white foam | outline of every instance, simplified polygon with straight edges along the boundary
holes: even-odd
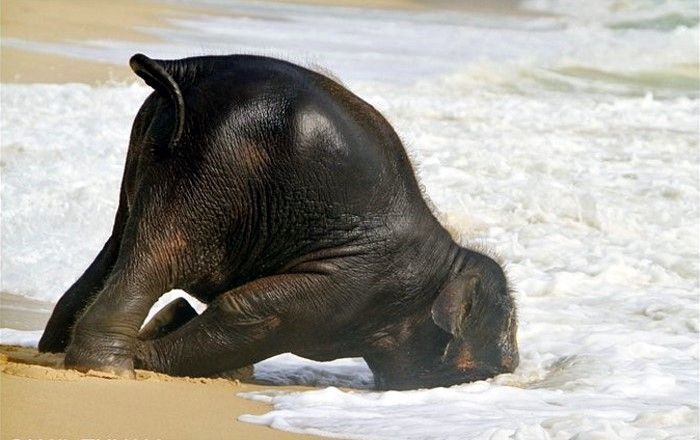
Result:
[[[2,328],[0,331],[0,343],[6,345],[13,345],[25,347],[36,347],[43,332],[42,330],[26,331],[28,330],[18,330],[7,328]]]
[[[497,250],[507,263],[519,303],[521,364],[516,373],[492,381],[444,389],[398,393],[377,393],[332,389],[300,393],[247,395],[270,400],[276,410],[264,416],[245,416],[244,420],[292,430],[358,438],[498,438],[509,435],[548,438],[652,438],[667,435],[692,436],[697,425],[698,314],[697,309],[698,197],[696,127],[698,100],[683,98],[650,101],[644,97],[547,93],[523,95],[455,89],[449,78],[407,87],[355,83],[355,89],[388,115],[414,151],[428,195],[456,228],[469,230],[468,237]],[[115,206],[130,116],[148,91],[142,87],[27,86],[3,86],[3,289],[54,301],[87,264],[108,232]],[[289,355],[259,363],[256,374],[267,382],[366,387],[372,382],[367,367],[361,360],[342,360],[330,365],[300,360]],[[91,140],[101,131],[102,143]]]

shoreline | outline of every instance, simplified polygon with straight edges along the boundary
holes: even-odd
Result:
[[[308,387],[260,385],[225,379],[193,378],[174,377],[148,371],[137,370],[137,379],[122,379],[112,375],[93,372],[84,373],[62,369],[62,355],[39,353],[34,349],[0,344],[0,437],[4,439],[50,438],[73,439],[133,438],[170,440],[200,438],[253,438],[262,440],[285,439],[317,439],[322,437],[280,431],[266,426],[241,422],[237,418],[244,414],[261,414],[269,411],[270,405],[238,397],[239,393],[272,389],[288,391],[308,390]]]
[[[118,2],[110,2],[105,0],[83,1],[55,0],[7,0],[2,3],[0,30],[0,83],[82,83],[96,85],[112,82],[134,82],[138,80],[128,66],[128,58],[118,63],[90,60],[58,53],[48,48],[44,50],[20,48],[6,41],[17,40],[28,43],[67,44],[110,40],[135,43],[133,53],[139,52],[140,43],[150,43],[162,41],[159,37],[148,29],[172,29],[175,25],[171,19],[201,15],[236,16],[235,7],[203,4],[190,5],[180,2],[161,0],[126,0]],[[465,5],[455,0],[439,0],[428,5],[417,0],[267,0],[270,4],[398,10],[427,11],[433,9],[444,9],[462,13],[540,16],[544,14],[519,8],[518,0],[476,0]]]
[[[7,0],[2,3],[0,33],[2,42],[0,79],[1,83],[65,83],[74,82],[98,84],[110,81],[133,81],[137,79],[128,66],[128,59],[120,64],[86,60],[55,53],[21,49],[8,45],[5,40],[14,39],[36,43],[64,43],[107,40],[124,41],[138,43],[159,41],[158,37],[144,29],[171,27],[170,18],[185,17],[212,11],[182,4],[154,1],[125,0],[117,2],[110,2],[105,0],[85,1],[53,0]]]

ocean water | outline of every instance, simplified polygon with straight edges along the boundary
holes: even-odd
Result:
[[[314,391],[249,393],[246,397],[272,403],[272,412],[241,419],[279,429],[353,439],[685,439],[698,438],[698,392],[700,235],[698,13],[696,1],[597,0],[585,2],[535,0],[521,3],[518,13],[495,11],[474,13],[463,5],[452,9],[374,10],[250,2],[205,4],[224,12],[173,20],[173,29],[148,29],[163,40],[145,45],[110,40],[53,44],[9,40],[8,46],[122,63],[136,51],[159,57],[242,52],[267,54],[329,69],[352,90],[378,108],[394,125],[410,152],[425,191],[441,220],[467,244],[482,249],[504,261],[518,304],[521,364],[515,373],[480,382],[430,390],[371,392],[371,373],[360,358],[317,363],[287,354],[256,364],[256,377],[271,383],[316,385]],[[1,85],[1,295],[33,299],[22,306],[43,314],[95,257],[111,229],[131,122],[149,88],[139,84]],[[1,342],[34,345],[40,334],[27,326],[0,331]],[[5,312],[20,313],[18,301],[2,301]]]

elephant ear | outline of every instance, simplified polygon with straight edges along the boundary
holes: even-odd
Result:
[[[175,123],[172,130],[168,146],[168,150],[172,153],[180,140],[184,129],[185,121],[185,105],[181,90],[175,78],[171,72],[176,71],[173,61],[157,60],[151,59],[142,54],[137,54],[130,58],[129,62],[131,69],[159,94],[164,98],[169,100],[174,107],[175,113]]]
[[[479,280],[478,276],[470,274],[462,274],[449,282],[441,291],[432,306],[431,313],[433,321],[442,329],[456,337],[463,336],[463,328],[471,309],[472,301],[479,284]]]
[[[432,318],[436,325],[452,335],[452,339],[447,343],[443,356],[443,362],[451,362],[459,368],[467,370],[484,369],[494,372],[513,371],[518,362],[518,355],[516,335],[517,331],[517,318],[516,307],[508,286],[507,280],[501,267],[492,259],[482,256],[476,256],[471,259],[469,267],[456,274],[445,285],[433,303],[431,311]]]

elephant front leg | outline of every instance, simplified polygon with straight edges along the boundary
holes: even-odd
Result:
[[[206,377],[247,366],[276,354],[315,344],[321,338],[331,333],[333,322],[327,317],[340,307],[351,308],[347,303],[337,304],[344,296],[337,291],[346,283],[332,281],[328,275],[310,274],[284,274],[257,280],[223,294],[200,315],[166,336],[157,340],[139,341],[136,356],[136,368],[148,369],[174,375]]]

